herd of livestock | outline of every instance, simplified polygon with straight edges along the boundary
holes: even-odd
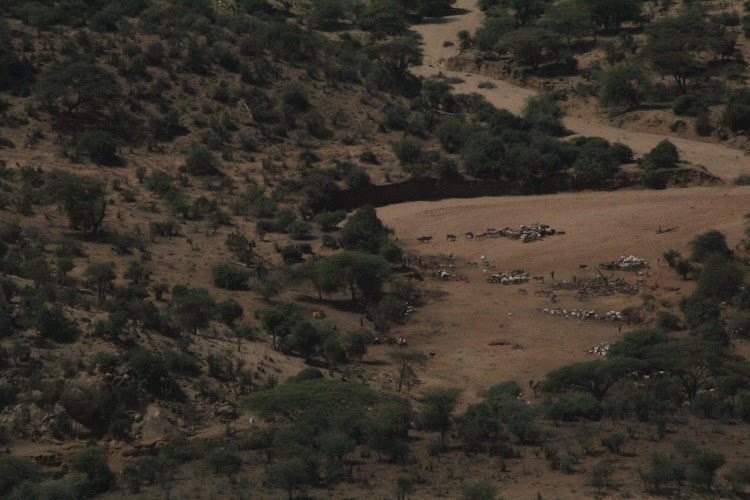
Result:
[[[545,224],[535,224],[533,225],[522,225],[517,229],[506,227],[502,229],[490,228],[483,232],[479,233],[468,231],[464,233],[465,240],[481,240],[487,238],[498,238],[503,237],[520,241],[527,243],[541,240],[543,237],[557,234],[562,236],[566,232],[561,230],[556,230]],[[432,236],[419,236],[418,241],[426,243],[432,240]],[[446,241],[455,241],[459,238],[454,234],[446,234]]]

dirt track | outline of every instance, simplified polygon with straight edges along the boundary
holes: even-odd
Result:
[[[442,19],[438,23],[417,25],[413,28],[422,35],[424,42],[424,65],[414,70],[416,75],[427,77],[435,75],[439,72],[448,77],[462,78],[463,83],[454,85],[454,92],[459,93],[479,93],[496,106],[516,113],[520,113],[527,98],[537,94],[532,90],[522,88],[505,81],[483,76],[445,70],[441,66],[441,61],[457,53],[457,32],[465,29],[473,32],[481,23],[483,14],[476,8],[476,0],[457,0],[455,7],[462,13]],[[669,138],[678,148],[682,159],[696,165],[703,165],[713,174],[726,180],[731,180],[741,174],[750,174],[750,158],[743,151],[718,144],[678,138]],[[587,136],[599,136],[613,142],[621,142],[631,147],[636,154],[644,154],[656,145],[665,136],[627,130],[600,123],[589,109],[574,110],[564,121],[566,127],[575,133]],[[479,89],[478,84],[490,80],[497,86],[491,89]],[[442,46],[444,41],[451,41],[456,45],[447,47]]]

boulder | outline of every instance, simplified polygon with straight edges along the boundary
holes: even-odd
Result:
[[[114,400],[110,388],[107,383],[97,377],[83,376],[66,383],[60,398],[60,403],[71,418],[87,427],[102,431],[107,429],[109,425],[109,418],[114,408]]]

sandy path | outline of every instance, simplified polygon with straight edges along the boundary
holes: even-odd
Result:
[[[473,400],[480,391],[503,380],[540,380],[550,369],[571,362],[593,358],[585,350],[604,341],[615,341],[620,335],[614,322],[586,321],[549,316],[536,309],[553,307],[594,309],[600,315],[609,310],[644,305],[640,296],[617,295],[578,302],[572,292],[556,292],[561,301],[553,306],[547,298],[535,296],[533,291],[550,286],[550,271],[555,271],[557,281],[595,275],[594,265],[630,253],[646,259],[653,265],[643,289],[663,301],[659,308],[675,310],[679,297],[690,292],[695,283],[680,280],[673,271],[656,261],[670,247],[688,254],[687,243],[697,234],[713,227],[725,232],[731,245],[735,245],[742,235],[744,220],[742,215],[750,209],[750,187],[715,187],[646,191],[621,191],[609,193],[572,193],[538,196],[462,199],[408,203],[378,208],[378,216],[391,227],[407,250],[422,255],[454,254],[457,271],[468,276],[469,282],[426,279],[424,286],[446,294],[417,309],[406,326],[393,333],[407,336],[413,347],[436,353],[424,375],[426,383],[467,387],[466,402]],[[445,233],[461,235],[466,231],[481,232],[489,228],[515,227],[539,222],[567,232],[528,244],[503,238],[469,241],[460,236],[456,242],[445,241]],[[523,285],[529,295],[519,295],[518,287],[486,283],[487,273],[523,268],[534,275],[545,275],[547,283]],[[435,237],[430,243],[422,244],[415,239],[423,234]],[[494,339],[510,342],[505,346],[488,346]],[[636,277],[633,273],[616,273],[634,283]],[[482,270],[480,255],[486,255],[487,271]],[[657,234],[658,227],[679,229]],[[481,263],[478,268],[467,267],[468,261]],[[590,266],[587,271],[579,271],[580,263]]]
[[[495,106],[506,109],[514,113],[520,113],[527,98],[536,95],[535,91],[519,87],[505,81],[483,76],[450,71],[441,68],[441,61],[457,53],[457,46],[444,47],[443,42],[448,40],[457,44],[457,32],[466,29],[472,32],[481,24],[483,15],[476,6],[476,0],[457,0],[455,7],[464,12],[458,15],[447,17],[434,24],[424,24],[413,27],[424,38],[424,65],[414,70],[415,74],[426,77],[432,76],[441,71],[444,76],[461,78],[464,82],[454,86],[455,93],[479,93]],[[713,174],[726,180],[731,180],[741,174],[750,174],[750,158],[743,151],[718,144],[695,141],[679,138],[669,138],[677,147],[683,159],[695,165],[703,165]],[[644,154],[654,147],[664,136],[621,129],[600,123],[593,117],[573,110],[564,120],[565,126],[577,134],[602,137],[612,142],[622,142],[631,147],[636,154]],[[498,87],[491,89],[478,89],[479,82],[491,80]]]

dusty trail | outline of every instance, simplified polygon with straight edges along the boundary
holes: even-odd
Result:
[[[441,73],[446,76],[459,78],[465,81],[454,86],[456,93],[479,93],[495,106],[517,113],[522,110],[526,99],[537,94],[534,90],[521,88],[506,81],[485,76],[449,71],[441,68],[441,61],[457,53],[456,46],[443,47],[443,43],[448,40],[457,43],[457,33],[465,29],[473,32],[481,23],[483,15],[476,6],[476,0],[457,0],[455,7],[462,13],[441,19],[438,23],[417,25],[413,29],[422,35],[424,42],[424,65],[413,70],[416,75],[427,77]],[[703,165],[714,175],[729,181],[741,174],[750,174],[750,158],[743,151],[718,144],[671,137],[671,141],[676,145],[683,159],[695,165]],[[582,111],[572,110],[564,120],[565,126],[576,134],[602,137],[612,142],[621,142],[631,147],[636,154],[644,154],[654,147],[665,136],[622,129],[599,123],[596,118]],[[492,89],[478,89],[478,83],[490,80],[497,86]]]

